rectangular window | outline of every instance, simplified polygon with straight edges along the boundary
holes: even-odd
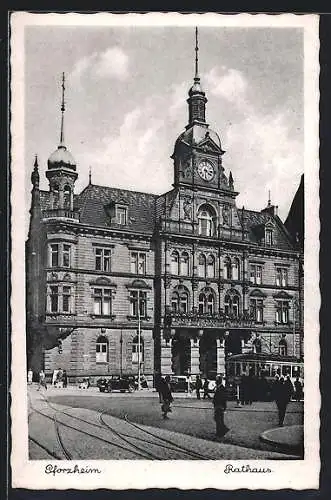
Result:
[[[144,319],[147,315],[147,293],[143,291],[131,291],[130,294],[130,315],[138,318],[138,307],[140,304],[140,316]]]
[[[277,268],[276,271],[276,286],[283,287],[287,287],[288,285],[288,270],[285,268]]]
[[[281,324],[288,324],[289,320],[289,302],[287,301],[277,301],[276,310],[276,323]]]
[[[60,244],[56,243],[50,245],[50,267],[58,267],[60,266],[69,268],[71,265],[71,245],[67,244]]]
[[[62,259],[63,267],[70,267],[70,257],[71,249],[70,245],[66,244],[63,244]]]
[[[108,347],[106,343],[97,343],[96,346],[96,363],[103,363],[107,362],[107,347]]]
[[[146,273],[146,253],[132,252],[131,255],[130,265],[131,273],[143,275],[147,274]]]
[[[253,319],[257,322],[263,322],[263,300],[261,299],[250,299],[250,312],[252,319]]]
[[[51,267],[58,267],[59,265],[59,245],[57,244],[51,244],[50,247],[50,261]]]
[[[51,286],[50,289],[50,311],[53,312],[58,312],[59,310],[59,290],[58,286]]]
[[[266,229],[265,232],[265,244],[268,246],[272,246],[273,242],[272,233],[274,232],[270,229]]]
[[[123,207],[118,207],[117,210],[117,220],[118,224],[125,225],[127,224],[127,209]]]
[[[112,309],[111,304],[112,298],[112,294],[111,289],[105,288],[94,288],[93,297],[93,314],[100,316],[111,316]]]
[[[103,271],[108,272],[111,270],[111,249],[97,248],[95,250],[95,269],[99,271]]]
[[[251,264],[250,267],[250,282],[254,284],[262,284],[262,265]]]
[[[63,286],[62,301],[62,308],[63,312],[71,313],[71,287],[69,286]]]
[[[131,255],[131,265],[130,270],[131,268],[131,273],[137,274],[138,272],[138,254],[136,252],[132,252]]]

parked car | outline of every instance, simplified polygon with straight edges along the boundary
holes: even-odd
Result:
[[[173,392],[187,392],[188,388],[188,377],[184,376],[171,376],[170,381],[170,385],[172,393]],[[190,390],[193,390],[195,386],[193,382],[191,382],[190,385]]]
[[[122,376],[122,377],[114,375],[108,378],[102,378],[98,379],[97,384],[100,392],[106,392],[119,391],[123,393],[127,391],[131,393],[135,391],[137,387],[137,382],[134,376]]]

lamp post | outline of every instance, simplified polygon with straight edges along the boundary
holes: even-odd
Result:
[[[140,298],[140,291],[138,291],[138,390],[142,389],[141,388],[141,370],[140,359],[141,341],[141,313],[140,309],[141,305]]]
[[[120,342],[120,375],[122,379],[123,365],[123,338],[122,331],[121,329]]]
[[[295,351],[296,353],[295,346],[295,332],[296,314],[296,301],[294,296],[292,300],[293,314],[293,356],[295,356]]]

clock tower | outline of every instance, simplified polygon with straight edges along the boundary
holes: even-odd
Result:
[[[207,99],[200,82],[198,63],[198,32],[196,27],[195,60],[195,71],[194,82],[188,93],[188,123],[185,128],[176,141],[172,158],[174,162],[174,187],[192,188],[210,191],[226,191],[228,195],[230,190],[233,192],[233,182],[231,172],[229,178],[225,175],[222,163],[222,157],[224,153],[219,135],[211,129],[206,121],[206,107]]]

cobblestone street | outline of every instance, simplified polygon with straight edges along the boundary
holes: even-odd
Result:
[[[88,458],[103,459],[143,458],[158,459],[159,450],[154,442],[143,453],[150,453],[152,457],[144,456],[140,457],[132,456],[132,451],[122,450],[123,444],[120,440],[135,439],[135,447],[138,439],[145,443],[140,427],[134,428],[132,424],[136,425],[179,446],[189,447],[197,456],[183,456],[168,449],[168,455],[162,454],[162,459],[194,458],[199,459],[238,459],[242,458],[259,459],[277,459],[300,458],[297,453],[291,454],[282,452],[271,444],[261,441],[260,436],[264,431],[277,427],[277,414],[274,402],[254,403],[250,406],[238,407],[235,402],[229,402],[225,420],[230,430],[220,443],[215,440],[215,427],[212,403],[208,400],[197,401],[193,395],[176,394],[169,420],[162,420],[157,393],[150,391],[143,391],[135,394],[101,393],[92,388],[85,391],[74,388],[62,389],[52,389],[38,392],[35,388],[30,388],[30,413],[29,434],[34,434],[38,425],[38,436],[46,436],[47,448],[54,440],[49,424],[49,419],[55,419],[56,432],[62,436],[62,441],[66,442],[68,449],[74,449],[73,458],[84,458],[87,453]],[[285,419],[285,427],[303,423],[303,403],[290,402]],[[30,458],[40,458],[37,444],[30,443]],[[116,432],[116,444],[112,446],[108,436],[113,436]],[[89,434],[91,430],[95,432],[97,426],[99,438]],[[85,439],[79,436],[78,432],[85,433]],[[111,424],[112,431],[104,429]],[[36,409],[38,414],[31,416]],[[102,440],[102,446],[96,440]]]

